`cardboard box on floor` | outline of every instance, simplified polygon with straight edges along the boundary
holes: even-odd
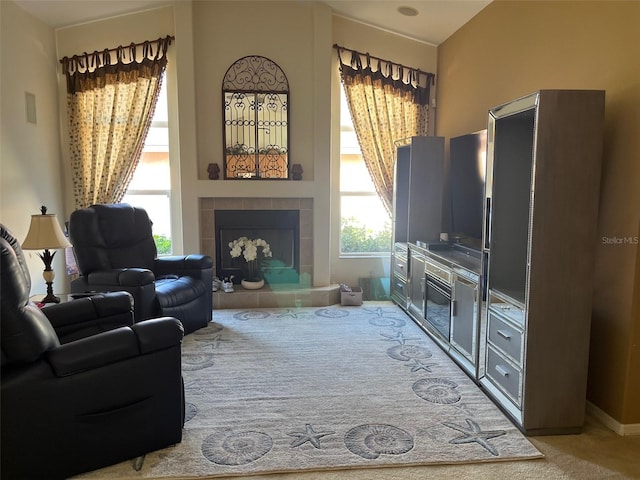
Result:
[[[342,306],[357,306],[362,305],[363,301],[362,293],[362,289],[359,287],[350,287],[344,284],[340,285],[341,303]]]

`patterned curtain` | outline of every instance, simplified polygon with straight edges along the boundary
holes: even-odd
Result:
[[[166,53],[173,37],[168,36],[162,39],[71,57],[64,57],[61,61],[67,80],[67,101],[70,157],[73,174],[74,195],[76,208],[83,208],[98,203],[119,203],[123,197],[136,169],[153,115],[167,61]]]
[[[362,153],[363,158],[378,194],[388,212],[392,209],[395,143],[413,136],[426,135],[428,131],[430,91],[430,87],[435,78],[434,74],[423,72],[335,45],[339,57],[341,78],[355,131]],[[350,63],[344,63],[341,57],[341,51],[350,53]],[[372,60],[376,63],[373,67]]]

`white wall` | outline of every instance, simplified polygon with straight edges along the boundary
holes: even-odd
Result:
[[[30,215],[39,214],[41,205],[48,206],[48,213],[55,213],[62,225],[66,218],[63,206],[63,193],[67,187],[64,183],[61,168],[61,153],[58,123],[58,101],[56,75],[58,60],[56,55],[54,31],[19,8],[13,2],[0,1],[1,33],[0,51],[1,67],[0,95],[1,103],[0,126],[0,221],[22,242],[26,236],[30,223]],[[44,264],[34,251],[25,251],[32,279],[32,294],[45,293],[46,287],[42,275]],[[54,282],[55,293],[68,292],[68,280],[65,274],[64,251],[58,251],[55,256],[53,266],[57,276]],[[36,101],[36,124],[29,123],[26,118],[25,91],[34,94]]]

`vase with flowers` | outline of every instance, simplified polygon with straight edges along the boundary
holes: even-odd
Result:
[[[238,258],[241,256],[245,259],[246,268],[243,269],[245,273],[244,277],[241,282],[242,287],[249,289],[256,289],[260,288],[264,285],[264,281],[262,267],[267,257],[272,257],[272,253],[269,244],[261,238],[251,239],[243,236],[229,243],[230,252],[231,258]]]

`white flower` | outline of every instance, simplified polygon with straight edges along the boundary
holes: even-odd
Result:
[[[241,237],[229,243],[230,252],[231,258],[236,258],[242,255],[247,263],[257,260],[258,256],[258,247],[262,247],[262,253],[264,257],[272,257],[272,253],[269,244],[264,240],[260,238],[256,239],[249,239],[246,237]]]

